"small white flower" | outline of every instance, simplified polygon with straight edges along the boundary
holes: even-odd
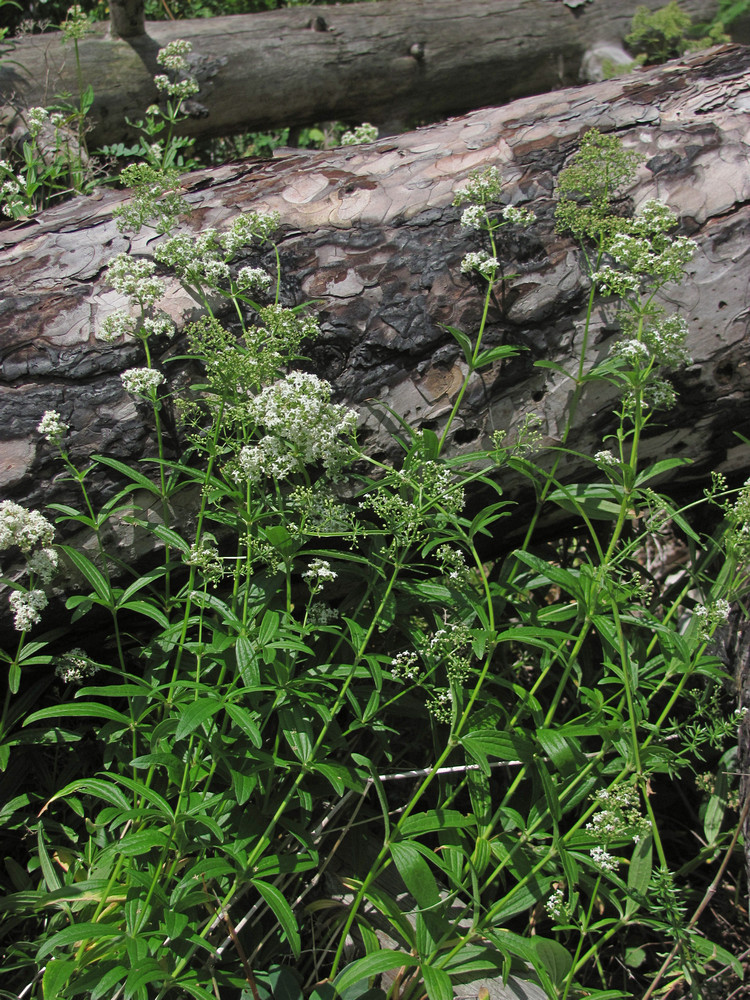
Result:
[[[120,293],[128,296],[133,304],[146,308],[154,305],[164,294],[166,285],[159,279],[154,277],[155,265],[154,260],[134,258],[122,252],[111,261],[108,271],[108,279],[111,285]]]
[[[156,390],[165,380],[164,374],[152,368],[135,368],[124,371],[120,377],[126,391],[132,394],[152,396]]]
[[[244,267],[239,270],[237,277],[237,285],[240,290],[248,292],[263,291],[269,288],[272,282],[272,278],[266,271],[261,268],[253,267]]]
[[[96,338],[105,342],[112,343],[124,336],[134,335],[136,327],[136,318],[123,309],[118,309],[111,313],[103,319],[100,327],[96,332]]]
[[[310,587],[315,590],[323,586],[326,582],[330,582],[336,579],[338,574],[332,570],[328,561],[320,559],[315,559],[310,562],[308,569],[302,573],[302,577],[307,580]]]
[[[43,517],[39,512],[26,509],[12,501],[1,501],[0,506],[0,551],[16,545],[26,554],[38,545],[45,546],[52,542],[55,531],[54,526]]]
[[[493,279],[500,265],[498,260],[494,257],[490,256],[486,251],[481,250],[474,252],[470,252],[465,255],[461,263],[460,268],[462,273],[469,274],[475,270],[488,280]]]
[[[35,107],[28,110],[26,116],[30,134],[33,138],[39,133],[44,125],[49,119],[49,113],[44,107]]]
[[[615,466],[618,464],[617,460],[610,450],[603,450],[598,452],[594,456],[594,461],[605,466]]]
[[[176,330],[175,325],[169,317],[164,313],[160,313],[155,316],[144,319],[142,325],[143,331],[146,337],[155,336],[163,336],[169,338],[174,337]]]
[[[611,872],[616,870],[617,866],[617,862],[615,858],[611,856],[608,852],[601,847],[598,846],[591,849],[589,853],[595,866],[603,872]]]
[[[461,216],[461,225],[466,228],[480,230],[486,227],[487,221],[487,213],[485,208],[480,205],[472,205],[465,209]]]
[[[49,584],[57,571],[59,563],[59,558],[58,554],[54,549],[48,548],[43,548],[32,553],[27,563],[29,571],[38,575],[44,585]]]
[[[175,39],[159,50],[156,58],[158,63],[168,69],[178,71],[186,69],[188,65],[185,56],[189,55],[192,50],[192,45],[189,41],[182,39]]]
[[[48,604],[47,596],[42,590],[36,589],[27,592],[14,590],[9,597],[9,603],[14,615],[14,628],[19,631],[25,632],[41,621],[41,612]]]
[[[69,425],[63,421],[58,412],[54,410],[45,411],[36,431],[46,438],[48,442],[58,443],[69,429]]]
[[[536,216],[533,211],[525,208],[512,205],[507,205],[503,210],[502,214],[505,221],[511,224],[525,226],[530,224],[536,220]]]
[[[352,131],[348,131],[343,134],[341,138],[341,145],[349,145],[360,144],[375,141],[378,137],[379,132],[377,128],[371,124],[365,122],[358,126]]]
[[[84,678],[94,675],[99,669],[98,665],[91,661],[85,652],[79,648],[75,648],[59,657],[55,671],[56,676],[65,683],[80,684]]]

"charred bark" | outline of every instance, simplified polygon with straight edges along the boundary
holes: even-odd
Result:
[[[463,0],[458,10],[455,0],[394,0],[338,7],[297,8],[265,13],[176,22],[149,22],[143,35],[134,0],[120,0],[112,6],[112,37],[104,24],[79,44],[84,85],[91,83],[96,94],[91,114],[90,148],[128,138],[125,118],[138,119],[159,97],[153,83],[157,50],[178,37],[193,42],[192,68],[202,87],[183,131],[190,135],[213,136],[338,119],[356,124],[367,119],[390,131],[577,82],[586,51],[603,44],[622,43],[639,0],[602,0],[577,6],[556,0]],[[63,44],[58,34],[22,38],[0,66],[1,102],[19,107],[47,106],[61,92],[77,94],[79,86],[71,43]],[[684,0],[682,7],[697,20],[710,19],[718,9],[715,0]],[[653,10],[663,5],[662,0],[647,0]],[[13,114],[1,115],[13,128]]]

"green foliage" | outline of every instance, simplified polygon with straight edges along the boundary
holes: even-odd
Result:
[[[724,21],[720,12],[716,20],[708,27],[694,26],[690,16],[682,10],[676,0],[671,0],[666,6],[652,12],[645,6],[638,7],[634,15],[630,32],[625,38],[625,44],[641,63],[656,64],[681,56],[686,52],[704,48],[731,40],[724,32],[725,25],[741,13],[739,9],[726,11],[731,16]]]
[[[676,857],[669,814],[661,815],[652,790],[702,766],[701,751],[723,752],[723,671],[709,644],[746,585],[750,486],[734,493],[716,478],[709,497],[725,528],[706,538],[659,485],[685,458],[643,459],[648,425],[675,400],[668,372],[686,363],[684,322],[655,303],[662,286],[680,282],[694,248],[667,207],[650,201],[631,216],[622,200],[639,162],[616,138],[591,131],[560,176],[557,224],[577,237],[590,286],[581,356],[569,374],[570,407],[557,449],[545,457],[533,422],[512,441],[500,432],[473,454],[448,454],[445,447],[466,393],[482,372],[512,361],[519,349],[487,342],[488,318],[504,275],[499,232],[536,221],[524,206],[505,204],[498,170],[474,174],[456,195],[462,223],[479,241],[460,266],[483,300],[479,324],[471,334],[450,327],[467,374],[440,431],[414,429],[383,406],[396,427],[400,461],[385,465],[356,444],[357,414],[333,400],[331,387],[299,364],[320,331],[306,305],[283,299],[276,216],[247,211],[221,231],[176,231],[178,175],[163,157],[126,168],[139,189],[119,224],[126,230],[157,220],[152,259],[119,254],[110,264],[108,282],[129,304],[101,324],[102,341],[136,340],[144,366],[122,372],[122,384],[153,421],[153,451],[132,466],[102,454],[81,467],[73,460],[71,413],[45,412],[38,427],[80,495],[80,504],[50,504],[48,517],[7,501],[0,504],[0,546],[22,567],[7,581],[18,642],[0,655],[9,675],[0,728],[4,873],[0,934],[6,986],[30,999],[269,997],[384,1000],[378,977],[393,970],[399,996],[448,1000],[461,980],[517,974],[538,982],[549,997],[627,997],[636,973],[644,990],[659,985],[652,953],[674,951],[664,974],[695,985],[721,949],[697,934],[688,911],[688,873],[730,844],[730,781],[718,781],[707,791],[701,822],[708,846],[695,857]],[[559,469],[582,397],[605,384],[618,390],[610,431],[578,482],[564,480]],[[165,273],[177,277],[201,311],[179,346],[189,377],[171,377],[173,324],[160,309]],[[660,581],[643,569],[644,551],[669,524],[689,550],[684,579]],[[65,569],[71,628],[37,635],[56,569]],[[619,309],[608,357],[587,369],[586,352],[603,298]],[[113,541],[125,529],[148,541],[155,560],[144,572],[127,566]],[[554,506],[572,516],[573,532],[552,544],[537,541],[538,518]],[[526,477],[538,503],[525,514],[501,495],[505,471]],[[103,471],[121,477],[115,495],[96,502],[93,486]],[[513,549],[501,547],[509,517],[523,528]],[[609,985],[602,978],[610,955],[627,974]],[[469,513],[466,498],[479,484],[488,500]],[[394,944],[383,948],[376,931],[385,925]],[[71,540],[85,528],[86,547]]]

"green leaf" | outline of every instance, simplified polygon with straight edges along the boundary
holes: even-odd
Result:
[[[138,486],[158,497],[161,493],[160,488],[143,474],[124,463],[116,459],[105,456],[96,455],[92,458],[97,463],[105,465],[113,469]]]
[[[124,996],[125,1000],[129,1000],[143,987],[150,983],[164,983],[167,973],[154,958],[147,957],[139,960],[136,966],[132,968],[128,974],[125,985]]]
[[[470,339],[467,335],[457,328],[449,325],[444,325],[443,328],[449,332],[454,338],[460,347],[462,351],[467,364],[471,364],[474,351],[474,347]]]
[[[284,932],[295,957],[299,958],[301,951],[301,941],[295,917],[289,904],[276,886],[258,879],[252,879],[253,883],[278,920]]]
[[[274,611],[268,610],[265,613],[259,627],[258,634],[258,645],[262,648],[278,638],[280,617],[278,613]]]
[[[82,922],[71,925],[52,935],[42,943],[37,953],[37,960],[40,961],[49,954],[53,953],[60,949],[83,942],[124,937],[125,933],[122,928],[110,924]]]
[[[406,840],[423,834],[450,828],[463,829],[477,825],[474,817],[455,810],[438,808],[430,811],[419,813],[414,813],[405,819],[399,826],[400,833]]]
[[[222,708],[222,702],[215,698],[204,697],[192,702],[182,710],[175,733],[175,739],[179,740],[184,738],[193,732],[200,726],[214,716]]]
[[[453,990],[450,978],[447,973],[442,970],[429,965],[422,965],[421,970],[429,1000],[453,1000]]]
[[[635,894],[645,897],[650,881],[652,869],[653,835],[649,834],[642,834],[632,853],[628,873],[628,887]],[[628,912],[631,901],[629,898],[626,909]],[[635,910],[639,901],[633,900]]]
[[[518,760],[525,764],[532,761],[534,757],[534,744],[530,739],[513,733],[500,733],[489,730],[477,730],[466,734],[459,740],[465,749],[480,766],[486,775],[490,773],[488,758],[495,757],[504,761]]]
[[[238,671],[245,687],[250,688],[256,687],[260,682],[260,666],[252,643],[246,635],[241,634],[236,637],[235,650]]]
[[[38,711],[28,716],[23,725],[27,725],[45,719],[58,719],[71,717],[102,718],[117,722],[129,728],[132,720],[127,716],[108,705],[100,703],[77,703],[55,705]]]
[[[66,545],[59,545],[58,547],[86,580],[91,586],[99,599],[108,606],[113,606],[114,600],[110,586],[101,572],[88,558],[76,549]]]
[[[565,948],[555,940],[535,936],[532,940],[534,944],[538,960],[544,967],[555,986],[561,987],[573,966],[573,958]]]
[[[45,968],[42,983],[43,996],[44,1000],[58,1000],[62,990],[67,984],[71,974],[76,969],[76,962],[72,960],[66,961],[58,959],[51,959]]]
[[[493,347],[481,352],[475,360],[473,368],[478,369],[484,367],[498,360],[518,356],[519,351],[526,348],[515,347],[507,345],[502,345]]]
[[[129,610],[139,614],[152,620],[165,629],[169,627],[169,620],[163,612],[152,604],[145,601],[132,601],[124,604],[120,604],[118,609]]]
[[[411,843],[405,842],[396,842],[389,845],[391,855],[403,881],[420,908],[428,908],[439,902],[440,897],[438,887],[434,877],[426,861]]]
[[[577,514],[583,513],[590,518],[599,520],[612,521],[619,517],[625,496],[623,488],[614,484],[603,485],[589,484],[584,483],[567,485],[550,493],[548,499],[564,509]]]
[[[262,746],[262,737],[257,725],[250,712],[245,708],[235,704],[227,703],[225,707],[226,712],[245,734],[256,747]]]
[[[360,959],[354,961],[339,973],[334,981],[334,985],[340,993],[364,979],[369,979],[392,969],[403,968],[411,968],[417,965],[417,958],[405,952],[387,950],[369,954]]]

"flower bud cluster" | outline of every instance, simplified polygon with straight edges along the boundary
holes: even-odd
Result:
[[[340,141],[342,146],[366,143],[375,141],[378,137],[379,133],[377,128],[369,123],[365,122],[358,126],[352,131],[347,131],[343,133]]]

